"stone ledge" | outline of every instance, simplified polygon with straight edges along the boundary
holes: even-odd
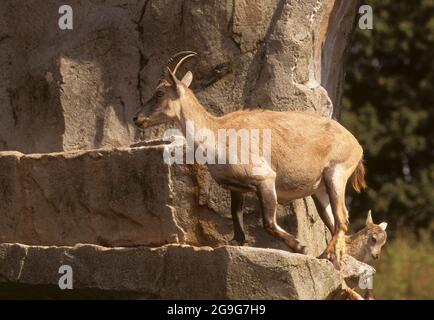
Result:
[[[89,244],[70,247],[42,246],[30,246],[18,244],[0,244],[0,286],[7,290],[7,284],[11,287],[25,285],[28,290],[37,290],[48,286],[57,287],[60,275],[58,271],[61,265],[70,265],[73,270],[73,291],[94,292],[96,298],[105,296],[168,299],[326,299],[339,289],[341,285],[340,275],[329,262],[304,255],[289,253],[282,250],[226,246],[216,248],[181,245],[169,245],[158,248],[137,247],[133,248],[108,248]]]
[[[185,244],[216,247],[227,244],[233,234],[228,193],[214,182],[206,170],[199,171],[192,165],[167,165],[163,161],[164,142],[154,141],[156,145],[131,148],[122,148],[40,154],[24,154],[17,152],[0,152],[0,243],[21,243],[29,245],[41,245],[72,246],[78,243],[85,243],[113,247],[145,246],[156,247],[167,244]],[[298,237],[307,247],[309,254],[317,255],[325,249],[326,229],[313,208],[313,202],[309,199],[294,202],[293,206],[296,216],[289,207],[280,206],[278,212],[279,224]],[[250,246],[289,250],[284,244],[268,234],[263,229],[256,197],[250,197],[245,209],[245,224]]]
[[[108,246],[128,246],[141,245],[152,246],[185,241],[185,233],[177,223],[176,211],[174,207],[170,168],[162,162],[162,147],[149,147],[145,148],[131,148],[109,149],[41,154],[22,154],[18,152],[0,152],[0,238],[0,242],[21,243],[32,245],[74,245],[78,243],[89,243]]]

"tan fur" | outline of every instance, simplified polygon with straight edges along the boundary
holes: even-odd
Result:
[[[385,230],[387,225],[386,223],[374,224],[372,220],[371,212],[369,210],[366,226],[355,234],[345,236],[347,254],[364,263],[370,264],[371,260],[380,258],[381,248],[385,245],[387,238],[387,234]],[[374,299],[372,289],[366,289],[364,295],[365,299]],[[357,284],[353,282],[352,287],[355,287]]]
[[[183,119],[195,120],[196,131],[207,127],[217,135],[217,129],[271,129],[272,133],[271,160],[271,167],[276,173],[276,189],[279,203],[286,203],[292,200],[310,195],[315,192],[321,180],[323,169],[334,162],[338,162],[345,168],[351,168],[354,158],[362,159],[362,150],[356,139],[343,127],[336,121],[313,114],[298,112],[279,112],[258,110],[233,112],[222,117],[215,117],[207,113],[195,99],[190,99],[190,105],[181,109],[180,123],[181,128],[185,128]],[[218,165],[226,168],[228,175],[241,178],[252,173],[252,165]],[[214,178],[223,178],[224,173],[220,169]],[[356,153],[356,158],[351,153],[354,149]],[[253,178],[251,179],[261,179],[261,177]]]
[[[380,226],[375,224],[371,224],[362,229],[358,232],[352,235],[349,235],[345,237],[347,252],[350,255],[361,262],[368,263],[374,259],[378,259],[380,255],[382,248],[386,242],[387,238],[387,234]],[[375,239],[375,243],[373,243],[373,239]]]
[[[360,193],[363,188],[364,190],[367,186],[365,179],[365,174],[366,172],[363,160],[361,160],[355,170],[351,177],[352,186],[357,193]]]
[[[356,171],[356,186],[363,186],[363,177],[360,165],[363,154],[362,148],[352,134],[336,121],[311,113],[290,111],[282,112],[263,110],[243,110],[217,117],[208,113],[188,87],[192,79],[192,75],[189,71],[181,81],[168,69],[171,81],[161,81],[157,88],[158,94],[154,95],[136,116],[134,120],[138,126],[154,125],[171,119],[176,120],[186,136],[186,121],[193,121],[195,133],[202,129],[208,129],[217,137],[219,129],[233,129],[237,131],[244,129],[259,129],[260,135],[257,142],[261,145],[264,138],[262,130],[271,129],[271,164],[262,156],[261,168],[268,170],[267,174],[255,175],[255,164],[208,164],[209,171],[217,182],[233,191],[233,201],[239,199],[238,193],[253,191],[258,194],[263,212],[264,226],[269,233],[284,241],[295,251],[304,252],[298,240],[277,225],[275,216],[278,203],[286,204],[290,201],[327,190],[337,227],[326,250],[327,256],[334,253],[337,245],[339,249],[339,256],[345,252],[343,237],[348,227],[348,214],[345,204],[345,187],[348,179]],[[243,233],[242,221],[237,216],[241,209],[235,204],[232,214],[239,233]],[[202,142],[194,140],[196,149]],[[239,235],[239,239],[244,239],[244,235]]]

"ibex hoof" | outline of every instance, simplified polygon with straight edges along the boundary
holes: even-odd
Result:
[[[330,253],[326,251],[324,251],[321,255],[316,258],[321,259],[325,259],[330,260]]]
[[[335,253],[334,252],[330,252],[326,250],[317,258],[320,259],[325,259],[331,261],[334,266],[337,270],[340,270],[340,264]]]
[[[233,239],[229,241],[229,245],[236,246],[242,246],[246,245],[246,241],[244,240],[239,240]]]
[[[298,244],[297,244],[294,249],[294,252],[302,254],[306,254],[306,247],[302,245]]]
[[[336,270],[341,270],[341,265],[339,261],[335,255],[334,255],[330,261],[331,261],[334,266]]]

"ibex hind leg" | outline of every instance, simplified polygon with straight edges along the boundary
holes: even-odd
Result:
[[[336,268],[339,269],[340,259],[345,248],[339,248],[344,245],[345,247],[344,236],[348,228],[348,216],[344,201],[345,201],[345,187],[347,180],[341,173],[340,167],[336,166],[335,167],[327,168],[324,173],[324,180],[335,222],[335,226],[333,236],[326,249],[320,257],[322,258],[326,258],[333,262]],[[338,249],[338,244],[340,244]]]
[[[325,188],[325,186],[322,186],[316,193],[312,195],[312,197],[318,213],[323,222],[333,236],[335,230],[335,226],[333,214],[331,210],[331,207],[329,197]]]
[[[261,205],[264,228],[266,229],[266,231],[275,237],[285,242],[294,252],[301,253],[305,253],[305,247],[301,245],[298,239],[288,233],[278,225],[276,221],[277,199],[274,180],[267,180],[260,183],[257,188],[257,194]]]
[[[233,241],[232,239],[231,244],[235,245],[239,245],[241,246],[245,244],[246,240],[244,228],[243,223],[243,207],[244,197],[242,193],[234,191],[231,191],[231,213],[233,222],[234,236]]]

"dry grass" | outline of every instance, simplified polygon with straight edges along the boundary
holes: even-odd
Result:
[[[419,233],[418,238],[413,234],[402,231],[398,232],[396,238],[388,242],[384,247],[381,258],[374,266],[377,271],[374,280],[374,295],[376,299],[434,299],[434,255],[433,228]]]

